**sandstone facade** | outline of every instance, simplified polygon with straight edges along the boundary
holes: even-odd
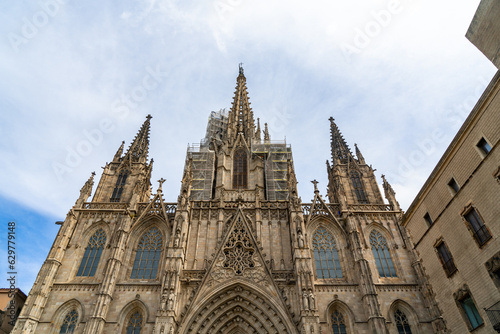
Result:
[[[244,73],[240,66],[232,107],[227,114],[223,111],[211,115],[205,138],[199,146],[189,148],[178,202],[168,204],[163,198],[162,179],[152,192],[150,178],[153,161],[148,159],[150,115],[146,120],[127,151],[121,146],[111,162],[107,164],[91,201],[94,174],[85,184],[78,199],[64,221],[18,320],[14,333],[296,333],[446,333],[446,328],[433,297],[432,291],[400,220],[402,213],[392,188],[384,178],[384,191],[389,204],[385,203],[371,167],[365,161],[359,149],[352,154],[334,121],[330,118],[332,158],[327,164],[329,202],[325,201],[313,179],[314,201],[303,204],[298,194],[291,146],[283,142],[272,141],[266,124],[263,132],[250,107]]]

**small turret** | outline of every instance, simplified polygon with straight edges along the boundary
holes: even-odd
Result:
[[[358,144],[354,144],[355,146],[355,150],[357,159],[360,165],[361,164],[365,164],[365,161],[363,156],[357,145]]]
[[[113,162],[117,162],[120,161],[121,155],[122,157],[125,141],[122,141],[121,145],[117,151],[113,159]]]
[[[255,139],[260,142],[261,140],[261,135],[260,120],[261,119],[257,118],[257,128],[255,134]]]
[[[81,206],[91,195],[94,182],[94,177],[96,173],[92,172],[91,176],[89,178],[81,189],[80,191],[80,195],[78,199],[75,204],[76,207],[81,207]]]
[[[383,182],[383,186],[386,199],[388,200],[390,205],[392,205],[394,210],[397,211],[401,211],[400,206],[396,199],[395,194],[396,194],[392,187],[387,180],[386,181],[385,175],[382,175]]]
[[[270,142],[270,136],[267,123],[265,123],[264,136],[264,141],[266,142]]]

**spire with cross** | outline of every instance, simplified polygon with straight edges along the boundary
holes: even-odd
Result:
[[[162,184],[167,180],[163,178],[162,178],[158,180],[159,184],[158,189],[158,191],[162,191]]]

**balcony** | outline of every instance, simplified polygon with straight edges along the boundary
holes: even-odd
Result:
[[[492,325],[494,330],[498,333],[500,333],[500,301],[490,307],[486,309],[485,310],[488,317]]]

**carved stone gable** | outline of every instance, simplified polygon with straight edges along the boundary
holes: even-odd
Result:
[[[208,285],[212,285],[217,282],[218,283],[237,277],[250,280],[258,283],[262,282],[266,285],[270,284],[266,281],[267,275],[263,264],[257,251],[257,248],[252,238],[247,226],[244,222],[241,215],[236,217],[231,230],[216,260],[208,281]]]
[[[224,247],[223,252],[224,256],[223,267],[226,268],[232,269],[236,275],[243,275],[245,269],[250,268],[255,268],[255,262],[253,258],[255,251],[248,233],[240,217],[239,217]]]

